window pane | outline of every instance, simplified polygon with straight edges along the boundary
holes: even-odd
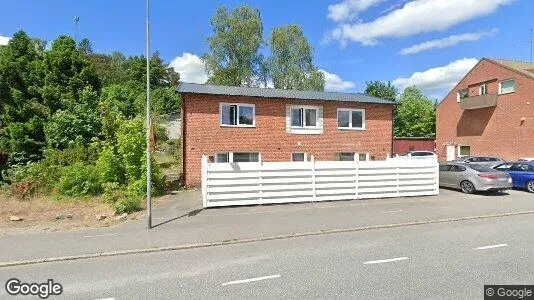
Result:
[[[253,125],[254,117],[254,108],[249,106],[239,106],[239,124],[244,125]]]
[[[225,163],[229,162],[229,153],[217,153],[215,162],[220,163]]]
[[[258,162],[259,160],[259,154],[257,153],[233,153],[233,162]]]
[[[316,109],[305,109],[305,125],[308,126],[314,126],[318,125],[316,123],[317,112]]]
[[[297,126],[301,127],[303,126],[302,121],[302,109],[291,109],[291,125],[293,126]]]
[[[292,161],[305,161],[305,153],[292,153]]]
[[[470,155],[470,146],[459,146],[459,155],[461,156]]]
[[[354,161],[354,153],[339,153],[338,156],[338,160],[341,161]]]
[[[367,160],[367,156],[366,153],[360,153],[359,155],[358,153],[359,159],[359,161],[365,161]]]
[[[465,98],[467,98],[469,94],[469,90],[467,89],[463,89],[459,91],[459,97],[460,99]]]
[[[352,128],[362,128],[363,126],[363,116],[361,111],[352,111]]]
[[[451,165],[440,165],[439,167],[439,171],[449,171],[451,169]]]
[[[507,93],[514,92],[515,90],[515,80],[509,80],[505,81],[502,81],[500,87],[501,85],[501,89],[500,93]]]
[[[338,111],[338,127],[349,127],[349,111]]]
[[[232,113],[231,110],[231,106],[229,105],[222,105],[221,108],[221,121],[223,125],[235,125],[235,123],[232,123],[231,118]]]

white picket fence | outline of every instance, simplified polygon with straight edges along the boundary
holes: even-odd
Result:
[[[381,161],[314,161],[313,156],[309,162],[283,162],[209,163],[207,156],[202,156],[202,194],[204,207],[212,207],[276,203],[306,202],[336,200],[344,200],[412,196],[435,195],[439,194],[438,177],[438,164],[436,160],[430,159],[413,160],[409,159],[404,160],[396,159]]]

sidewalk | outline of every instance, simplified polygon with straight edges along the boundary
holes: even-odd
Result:
[[[131,221],[114,227],[51,233],[6,235],[0,236],[0,243],[3,247],[0,253],[0,262],[6,262],[117,251],[218,242],[320,231],[426,221],[521,212],[534,213],[534,196],[522,191],[509,191],[509,195],[467,195],[454,191],[441,189],[439,196],[309,203],[219,208],[202,210],[199,191],[186,191],[172,196],[171,200],[153,209],[153,230],[146,229],[146,219]]]

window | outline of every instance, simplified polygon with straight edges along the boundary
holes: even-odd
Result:
[[[471,154],[470,150],[470,146],[458,146],[458,156],[467,156]]]
[[[317,127],[317,116],[318,116],[316,108],[309,108],[295,107],[291,109],[291,126],[296,127]]]
[[[220,163],[246,162],[259,162],[259,153],[257,152],[222,152],[220,153],[216,153],[215,158],[215,162]]]
[[[360,130],[365,129],[365,109],[338,109],[338,129],[356,129]]]
[[[515,79],[509,79],[507,80],[501,81],[499,84],[499,94],[504,94],[511,93],[516,91],[516,83]]]
[[[510,170],[510,169],[512,165],[513,164],[508,163],[502,164],[494,168],[497,170],[502,171],[506,171]]]
[[[294,152],[296,153],[291,153],[291,161],[297,162],[298,161],[302,162],[307,161],[307,157],[306,153],[300,152]]]
[[[457,102],[460,102],[460,99],[467,98],[469,95],[469,89],[461,89],[463,90],[459,90],[457,94]]]
[[[462,172],[466,170],[467,169],[463,166],[453,165],[451,165],[450,171],[453,172]]]
[[[479,95],[483,95],[487,94],[487,84],[482,84],[481,86],[480,84],[479,91]]]
[[[354,160],[363,161],[368,161],[369,159],[369,154],[367,153],[359,153],[349,152],[345,152],[343,153],[337,153],[335,159],[339,161],[356,161]]]
[[[236,126],[251,127],[255,126],[255,106],[251,104],[220,104],[220,120],[222,126]]]
[[[510,169],[510,171],[525,172],[534,172],[534,166],[533,166],[526,164],[513,164]]]
[[[451,165],[440,165],[439,167],[439,171],[450,171],[451,167]]]

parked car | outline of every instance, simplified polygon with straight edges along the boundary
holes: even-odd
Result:
[[[404,158],[423,159],[430,159],[432,158],[437,160],[437,156],[434,152],[430,151],[409,151],[399,156],[399,158]]]
[[[517,160],[522,162],[525,161],[534,161],[534,157],[527,157],[523,158],[520,158]]]
[[[505,172],[509,174],[512,178],[514,188],[526,189],[529,192],[534,193],[534,161],[518,161],[520,162],[504,163],[494,167],[496,170]]]
[[[439,165],[439,185],[441,186],[459,189],[463,192],[469,194],[478,191],[503,191],[512,188],[512,180],[511,176],[504,172],[498,171],[487,166],[471,164],[446,162]]]
[[[450,162],[460,163],[484,165],[490,166],[492,167],[505,162],[504,160],[498,157],[486,156],[464,156],[456,159]]]

